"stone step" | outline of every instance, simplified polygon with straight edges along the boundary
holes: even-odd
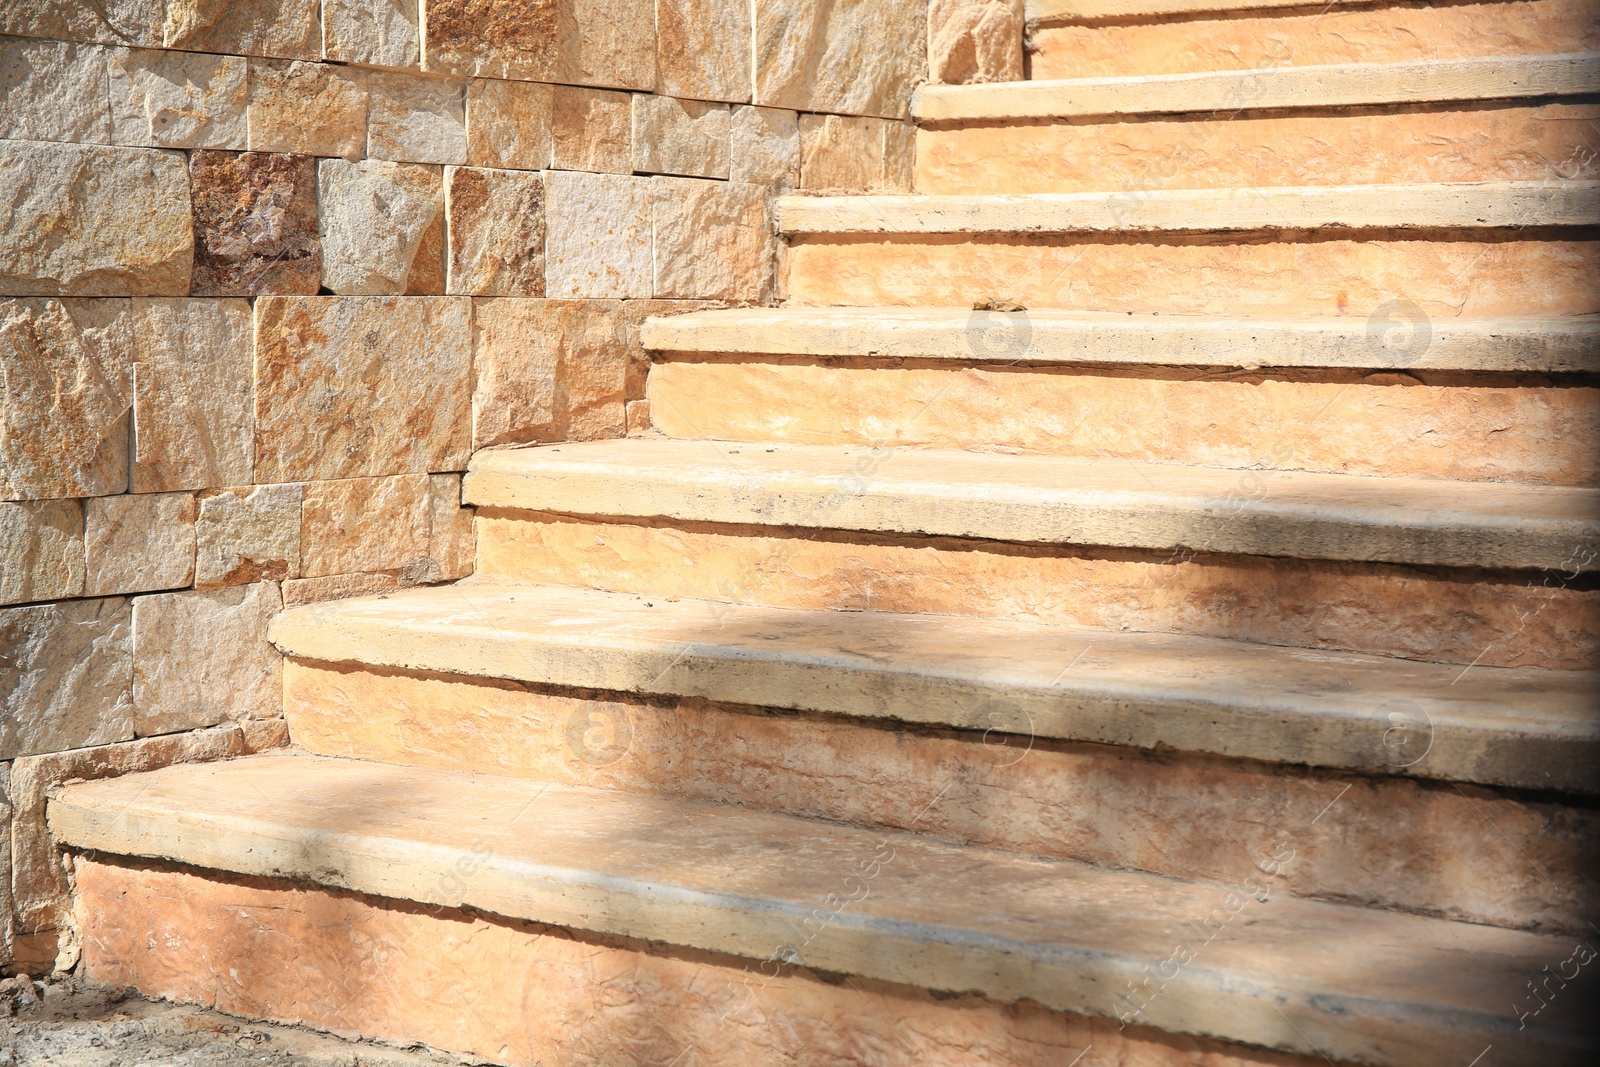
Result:
[[[351,894],[451,909],[755,962],[787,963],[820,972],[982,997],[997,1006],[1016,1002],[1292,1052],[1377,1064],[1460,1064],[1497,1042],[1514,1047],[1518,1062],[1586,1063],[1593,1042],[1578,999],[1557,998],[1515,1028],[1529,975],[1572,954],[1568,939],[1271,895],[1276,856],[1245,886],[1170,879],[725,807],[488,776],[304,756],[279,756],[187,767],[65,787],[49,804],[56,837],[102,864],[108,855],[164,860],[226,875],[335,889],[324,916]],[[182,982],[168,956],[202,956],[141,944],[111,928],[109,947],[86,943],[83,967],[91,979],[141,970],[140,989],[157,995]],[[283,938],[290,952],[338,958],[364,931],[338,923],[303,927],[261,908],[253,922],[307,939]],[[135,904],[147,913],[180,910],[182,903],[149,893]],[[124,868],[123,892],[140,883],[136,866]]]

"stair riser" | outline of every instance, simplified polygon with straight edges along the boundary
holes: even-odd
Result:
[[[1013,300],[1027,307],[1170,314],[1357,315],[1365,318],[1395,299],[1412,301],[1431,317],[1589,314],[1600,310],[1600,291],[1590,282],[1600,271],[1600,243],[1564,232],[1556,239],[1525,231],[1474,231],[1435,240],[1416,235],[1313,236],[1287,233],[1252,239],[1227,235],[1086,239],[1069,235],[1028,237],[945,235],[894,237],[806,237],[794,239],[787,259],[789,299],[800,305],[969,305],[984,298]],[[1136,218],[1139,200],[1129,196],[1129,219]]]
[[[916,191],[931,194],[1006,194],[1211,188],[1565,179],[1592,177],[1600,138],[1594,122],[1600,110],[1593,104],[1560,104],[1541,107],[1491,105],[1362,111],[1352,114],[1273,114],[1217,119],[1199,116],[1104,123],[1020,123],[920,130],[917,136]]]
[[[1533,55],[1592,49],[1600,42],[1594,0],[1537,0],[1472,4],[1383,6],[1327,10],[1315,5],[1287,14],[1244,13],[1233,17],[1164,18],[1156,21],[1042,26],[1033,31],[1029,73],[1035,79],[1111,77],[1361,62],[1382,63],[1481,56]]]
[[[1567,587],[1563,574],[1480,575],[1373,564],[1093,550],[839,532],[683,524],[636,525],[479,508],[477,521],[477,574],[584,588],[794,607],[1024,618],[1070,626],[1184,633],[1291,646],[1344,649],[1448,663],[1576,669],[1600,666],[1600,596]]]
[[[1421,374],[1424,385],[1407,375],[1357,372],[1302,373],[1270,378],[1248,372],[1181,371],[1163,378],[1151,371],[1059,370],[994,366],[900,365],[766,361],[665,361],[653,365],[647,382],[653,427],[673,437],[817,444],[850,443],[954,449],[998,447],[1042,454],[1133,458],[1216,467],[1281,469],[1589,486],[1600,476],[1600,459],[1591,443],[1600,435],[1600,391],[1589,387],[1548,388],[1548,379]],[[1013,333],[980,345],[1019,344],[1015,358],[1026,359],[1027,350]]]
[[[1009,735],[906,730],[845,718],[774,714],[692,700],[654,700],[500,681],[287,661],[284,706],[294,741],[314,753],[433,768],[464,770],[750,806],[851,824],[926,832],[957,841],[1175,875],[1235,882],[1248,877],[1255,857],[1271,855],[1286,842],[1297,858],[1284,869],[1283,891],[1451,916],[1488,924],[1574,931],[1584,929],[1584,904],[1600,887],[1600,814],[1553,803],[1522,800],[1498,791],[1399,780],[1294,771],[1227,759],[1058,743]],[[1538,854],[1549,882],[1518,855]],[[1501,832],[1481,833],[1487,817]]]
[[[611,1067],[738,1063],[828,1067],[842,1063],[951,1067],[978,1062],[1057,1067],[1092,1044],[1086,1063],[1114,1063],[1128,1067],[1311,1067],[1325,1060],[1262,1052],[1214,1041],[1171,1037],[1144,1029],[969,996],[938,997],[920,990],[859,978],[836,984],[769,963],[685,950],[663,955],[636,942],[338,891],[306,890],[281,881],[211,877],[189,870],[76,858],[78,921],[95,932],[85,940],[83,971],[90,979],[242,1015],[434,1046],[510,1065],[593,1063]]]

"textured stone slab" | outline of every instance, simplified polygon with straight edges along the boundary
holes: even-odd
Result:
[[[427,4],[426,69],[458,74],[652,91],[656,83],[655,0],[438,0]]]
[[[464,467],[470,444],[470,301],[453,297],[269,297],[256,302],[256,480],[262,482],[360,477],[458,470]],[[406,352],[405,360],[391,358],[394,352]]]
[[[545,440],[584,439],[618,436],[624,431],[624,402],[629,360],[624,304],[613,301],[520,300],[498,299],[475,301],[476,331],[474,413],[474,447]]]
[[[348,598],[391,593],[403,587],[397,576],[387,573],[361,573],[290,580],[282,585],[285,608]]]
[[[359,158],[365,152],[367,128],[367,94],[362,71],[331,64],[261,60],[250,61],[248,120],[251,151],[298,153],[327,157]]]
[[[162,42],[163,0],[12,0],[0,6],[0,33],[55,40],[93,42],[105,44],[134,44],[160,47]]]
[[[0,294],[114,295],[186,295],[189,289],[193,249],[187,174],[182,153],[146,149],[8,141],[0,142],[0,201],[10,208],[0,222]]]
[[[320,56],[319,0],[166,0],[163,42],[167,48],[201,52],[314,60]]]
[[[798,114],[792,110],[753,106],[738,106],[732,110],[730,138],[730,177],[733,181],[769,185],[781,191],[788,191],[798,186],[800,179],[800,147]]]
[[[492,79],[472,79],[467,94],[467,162],[474,166],[532,170],[548,169],[552,164],[553,128],[553,88],[546,84]]]
[[[0,300],[0,499],[62,498],[120,493],[127,489],[129,473],[128,418],[132,404],[129,369],[134,353],[128,300],[33,299]]]
[[[727,105],[649,95],[637,94],[633,98],[633,171],[638,172],[727,179],[729,173],[730,135],[730,110]]]
[[[211,591],[185,591],[137,597],[133,601],[133,683],[134,729],[140,737],[216,725],[229,720],[276,717],[280,713],[281,657],[265,638],[266,622],[283,607],[278,585],[272,581]]]
[[[632,107],[630,94],[565,86],[554,86],[552,100],[552,165],[557,169],[629,174],[632,168]]]
[[[327,158],[317,163],[323,286],[340,295],[379,295],[442,292],[444,277],[442,254],[445,202],[441,167],[369,159],[355,162]]]
[[[685,300],[651,299],[627,301],[621,304],[621,314],[626,325],[627,369],[627,384],[626,393],[631,406],[645,398],[646,377],[652,370],[652,355],[641,340],[645,323],[655,316],[675,316],[722,306],[720,302]],[[647,416],[648,404],[640,415]]]
[[[307,482],[304,487],[301,526],[301,576],[308,578],[363,572],[414,572],[423,566],[430,554],[429,535],[432,504],[428,474]]]
[[[246,149],[247,145],[247,59],[238,57],[139,49],[131,49],[113,54],[109,61],[109,89],[114,141],[119,144],[176,148]]]
[[[915,161],[914,149],[915,129],[911,124],[872,118],[829,115],[802,115],[799,120],[800,160],[800,188],[810,191],[905,192],[911,190]]]
[[[671,97],[740,103],[751,100],[751,54],[753,43],[750,3],[745,0],[658,0],[656,7],[657,53],[657,92]]]
[[[232,488],[200,495],[196,529],[197,549],[195,585],[203,589],[297,578],[300,573],[302,488],[301,484],[276,484]]]
[[[248,482],[252,468],[253,319],[248,301],[239,299],[143,298],[133,301],[134,366],[132,378],[134,421],[131,489],[135,494],[210,488]]]
[[[43,605],[0,609],[0,661],[7,665],[0,673],[0,758],[103,744],[132,737],[130,604],[125,598],[71,600]]]
[[[191,492],[125,494],[89,499],[85,506],[86,595],[100,596],[187,587],[193,582],[195,567],[195,525],[197,509]]]
[[[650,221],[650,179],[627,176],[552,171],[546,175],[546,294],[551,297],[584,298],[623,298],[651,296],[652,256]]]
[[[537,172],[453,167],[448,170],[448,293],[464,295],[512,296],[542,296],[545,290],[544,257],[545,228],[544,207],[544,176]]]
[[[476,510],[461,503],[461,474],[448,473],[429,475],[430,527],[429,554],[437,569],[435,580],[453,581],[471,574],[473,569],[475,541],[473,517]]]
[[[826,0],[755,0],[755,103],[805,111],[898,118],[906,117],[912,92],[926,75],[925,39],[927,6],[926,0],[866,0],[847,4]]]
[[[1023,79],[1023,40],[1025,13],[1023,0],[932,0],[928,12],[928,56],[931,81],[951,84],[1019,81]]]
[[[374,66],[415,68],[420,65],[420,26],[418,0],[323,0],[322,11],[323,37],[323,59]]]
[[[657,178],[652,180],[652,225],[654,241],[654,295],[658,297],[763,302],[772,297],[778,246],[767,208],[767,189],[763,186],[682,178]]]
[[[199,296],[250,296],[266,294],[315,294],[321,282],[321,248],[319,243],[314,161],[310,156],[275,153],[234,153],[199,151],[192,154],[190,164],[196,249],[192,294]]]
[[[111,108],[108,99],[108,59],[115,63],[118,51],[95,46],[21,38],[0,38],[0,137],[31,140],[105,143],[112,140]]]
[[[0,503],[0,605],[81,596],[84,583],[83,506],[78,500],[50,500],[36,502]]]
[[[456,78],[441,78],[401,72],[367,71],[364,77],[368,95],[367,156],[371,158],[434,164],[459,164],[467,162],[466,102],[467,80]]]

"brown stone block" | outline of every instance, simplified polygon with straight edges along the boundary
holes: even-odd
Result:
[[[350,478],[464,469],[470,446],[471,337],[469,300],[452,297],[263,297],[256,303],[256,481],[263,482]]]
[[[313,60],[320,56],[320,0],[165,0],[164,47],[189,51]]]
[[[551,171],[546,174],[546,294],[556,298],[623,298],[651,296],[652,251],[650,221],[650,179],[620,175]]]
[[[195,525],[197,510],[193,495],[187,492],[132,494],[89,499],[85,508],[86,595],[95,596],[187,587],[193,582],[195,567]]]
[[[441,167],[376,160],[353,162],[326,158],[317,164],[318,197],[321,213],[322,284],[335,293],[345,295],[437,294],[443,291],[444,196]]]
[[[0,300],[0,499],[62,498],[120,493],[128,487],[130,386],[128,369],[134,357],[128,300],[38,299]]]
[[[741,106],[732,109],[730,138],[730,178],[734,181],[768,185],[780,191],[790,190],[798,186],[800,179],[800,145],[797,113],[791,110],[752,106]]]
[[[185,591],[137,597],[132,600],[134,729],[140,737],[216,725],[231,719],[277,717],[281,702],[281,656],[266,639],[266,621],[283,607],[277,583],[264,582],[212,591]]]
[[[443,78],[405,72],[366,71],[365,80],[368,96],[367,154],[368,158],[436,164],[461,164],[467,162],[466,103],[467,80],[458,78]]]
[[[418,474],[389,477],[307,482],[304,487],[300,536],[302,577],[310,578],[364,572],[418,572],[430,554],[431,495],[428,475]]]
[[[114,62],[118,52],[94,46],[64,43],[58,40],[0,39],[0,137],[15,139],[103,143],[111,141],[112,123],[108,95],[108,58]]]
[[[928,11],[928,57],[931,81],[954,84],[987,82],[1018,81],[1023,79],[1023,39],[1025,15],[1023,0],[931,0]]]
[[[553,87],[545,84],[505,80],[475,79],[470,82],[467,97],[467,162],[474,166],[532,170],[548,169],[552,164],[553,140]]]
[[[775,281],[777,244],[767,209],[767,187],[756,185],[665,177],[652,179],[652,227],[654,238],[654,295],[659,298],[688,298],[763,303],[771,298]]]
[[[746,0],[656,0],[658,93],[674,97],[741,103],[751,99],[751,53],[753,45],[750,3]]]
[[[203,589],[295,578],[300,574],[300,535],[302,486],[296,483],[232,488],[200,495],[196,529],[197,549],[195,585]]]
[[[393,592],[405,587],[396,575],[385,573],[357,573],[298,579],[285,582],[282,589],[285,609],[333,600]]]
[[[927,0],[862,0],[856,3],[839,3],[834,0],[755,0],[755,103],[804,111],[897,118],[907,117],[911,93],[926,77],[925,39]]]
[[[84,586],[83,506],[79,500],[50,500],[24,503],[0,503],[0,604],[12,604],[80,596]]]
[[[432,0],[426,5],[425,68],[454,74],[651,90],[656,83],[655,0]]]
[[[475,338],[474,447],[543,441],[621,437],[625,431],[625,391],[629,358],[624,308],[629,301],[475,300]]]
[[[0,34],[13,34],[26,37],[111,44],[162,46],[163,0],[9,0],[0,6]]]
[[[367,128],[367,93],[361,71],[337,65],[275,60],[252,60],[250,65],[248,117],[249,147],[252,151],[297,153],[328,157],[358,158],[365,152]]]
[[[800,156],[800,188],[811,191],[856,192],[900,192],[909,190],[915,163],[914,147],[915,129],[911,124],[870,118],[829,115],[802,115],[799,120]]]
[[[552,166],[557,169],[627,174],[632,170],[632,99],[630,94],[557,85],[552,90]]]
[[[448,292],[461,295],[538,296],[544,295],[544,176],[537,172],[452,167],[448,172],[448,217],[449,251]]]
[[[117,144],[180,148],[246,149],[247,61],[241,57],[136,49],[113,53],[109,61],[110,110]]]
[[[7,666],[0,674],[0,759],[112,742],[133,737],[131,688],[132,649],[129,601],[123,598],[71,600],[35,606],[0,609],[0,662]]]
[[[418,67],[420,63],[420,24],[418,0],[323,0],[322,12],[323,32],[323,57],[328,60],[386,67]]]
[[[318,237],[314,160],[305,155],[198,151],[190,159],[196,250],[193,293],[198,296],[250,296],[266,294],[315,294],[321,282],[321,253]]]
[[[639,94],[633,95],[633,170],[637,172],[727,179],[729,175],[730,111],[728,105]]]
[[[438,569],[437,580],[452,581],[472,574],[475,540],[473,517],[476,510],[461,504],[461,475],[451,473],[431,475],[429,480],[431,508],[430,533],[430,555]]]

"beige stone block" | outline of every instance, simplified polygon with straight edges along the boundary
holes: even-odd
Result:
[[[256,754],[287,747],[291,741],[285,719],[274,718],[270,719],[251,719],[236,724],[242,736],[242,744],[246,754]]]
[[[741,103],[751,100],[751,55],[753,44],[750,0],[657,0],[657,92],[673,97]]]
[[[763,186],[685,178],[653,178],[652,183],[652,226],[654,245],[654,296],[667,298],[762,302],[771,298],[774,285],[777,243],[767,208],[767,188]]]
[[[447,189],[449,249],[447,291],[453,294],[504,296],[542,296],[545,288],[544,265],[544,175],[538,172],[449,167]]]
[[[146,736],[212,726],[226,721],[279,716],[281,703],[281,656],[266,638],[266,621],[283,607],[277,583],[263,582],[211,591],[182,591],[133,598],[133,693],[135,733]]]
[[[129,367],[134,357],[128,300],[35,298],[0,300],[0,499],[62,498],[121,493],[128,487],[130,390]]]
[[[546,296],[568,298],[623,298],[651,296],[650,179],[617,175],[553,171],[546,175]]]
[[[630,401],[641,399],[645,396],[645,382],[651,368],[651,352],[644,347],[641,338],[641,328],[646,319],[652,316],[668,316],[721,307],[721,302],[710,301],[650,299],[626,301],[619,305],[624,326],[627,357],[627,378],[626,395]]]
[[[452,473],[431,475],[429,480],[430,498],[430,555],[438,569],[437,580],[450,581],[467,576],[473,572],[475,540],[473,518],[475,509],[461,505],[461,475]]]
[[[436,164],[459,164],[467,162],[466,103],[467,80],[458,78],[442,78],[404,72],[366,71],[365,76],[368,98],[367,154],[370,158]]]
[[[194,580],[196,503],[191,492],[126,494],[92,499],[86,501],[84,539],[86,567],[85,591],[90,597],[188,587]]]
[[[734,181],[767,185],[781,191],[791,190],[798,186],[800,178],[800,145],[797,113],[791,110],[753,106],[738,106],[732,110],[730,126],[730,178]]]
[[[320,0],[165,0],[164,47],[199,52],[314,60],[320,56]]]
[[[622,436],[625,428],[625,394],[629,364],[627,302],[604,300],[500,300],[476,300],[474,423],[475,447],[554,440],[595,439]]]
[[[420,66],[420,25],[418,0],[323,0],[322,12],[323,32],[323,57],[327,60],[376,66],[414,68]]]
[[[931,0],[928,11],[928,48],[929,70],[932,81],[953,84],[1023,80],[1023,38],[1025,15],[1023,0]]]
[[[362,572],[399,573],[428,558],[431,499],[427,474],[308,482],[304,487],[300,540],[303,577],[311,578]]]
[[[626,401],[625,413],[626,431],[628,436],[640,436],[648,433],[651,428],[651,421],[649,411],[649,401],[644,399]]]
[[[553,139],[553,87],[538,83],[489,79],[473,79],[470,83],[467,95],[467,162],[474,166],[532,170],[548,169],[552,163]]]
[[[113,123],[107,95],[107,63],[121,51],[51,40],[0,39],[0,138],[80,142],[110,142]]]
[[[632,99],[629,94],[559,85],[554,87],[552,99],[552,166],[558,169],[628,174],[632,169]]]
[[[0,141],[0,199],[9,209],[0,219],[0,293],[54,295],[186,295],[189,289],[193,250],[188,181],[183,153],[136,148]]]
[[[71,600],[34,606],[0,609],[0,662],[7,666],[0,674],[0,758],[103,744],[132,737],[130,606],[125,598]]]
[[[656,83],[655,0],[429,0],[426,6],[425,67],[430,70],[475,76],[652,90]]]
[[[725,179],[729,176],[730,110],[728,105],[639,94],[633,95],[633,171]]]
[[[285,582],[283,586],[284,608],[289,608],[328,601],[393,592],[405,587],[397,576],[386,573],[362,573],[299,579]]]
[[[256,303],[256,482],[364,477],[463,469],[470,449],[471,311],[468,299],[453,297],[262,297]]]
[[[330,64],[268,60],[250,61],[248,104],[249,147],[252,151],[298,153],[326,157],[360,158],[366,147],[367,95],[361,71]]]
[[[249,303],[243,299],[144,298],[133,301],[133,457],[131,488],[135,494],[200,489],[248,482],[252,468],[252,317]]]
[[[163,0],[9,0],[0,6],[0,33],[53,40],[162,46]]]
[[[250,296],[266,294],[315,294],[321,283],[321,250],[318,238],[315,161],[309,156],[277,153],[194,151],[190,165],[196,250],[191,294],[198,296]]]
[[[0,605],[81,596],[84,585],[83,507],[78,500],[51,500],[35,502],[0,503]]]
[[[109,89],[114,141],[119,144],[176,148],[244,149],[247,144],[247,60],[240,57],[129,48],[113,54],[109,62]]]
[[[197,588],[206,589],[296,578],[300,572],[300,545],[302,485],[293,483],[230,488],[199,496],[196,530],[197,551],[195,581]]]
[[[323,285],[339,295],[392,295],[442,290],[442,264],[436,259],[444,225],[443,173],[440,167],[375,160],[349,161],[323,158],[317,167]]]
[[[915,123],[907,121],[892,121],[885,124],[884,133],[884,165],[880,188],[885,192],[911,192],[914,188],[916,165],[916,148],[917,128]]]
[[[873,118],[832,115],[803,115],[799,117],[800,160],[800,188],[810,191],[858,192],[899,192],[909,191],[915,164],[915,128],[911,124]]]
[[[911,94],[927,73],[924,48],[927,0],[858,0],[846,3],[835,0],[754,0],[755,42],[755,103],[804,111],[899,118],[907,116]]]

